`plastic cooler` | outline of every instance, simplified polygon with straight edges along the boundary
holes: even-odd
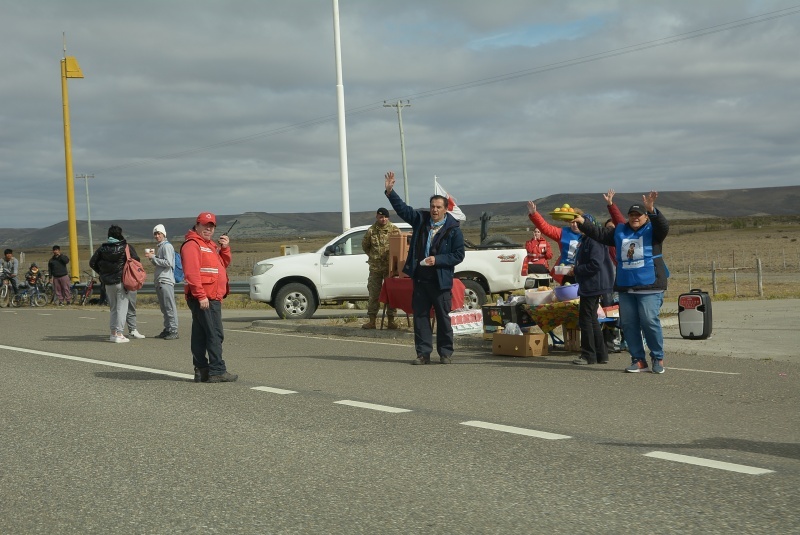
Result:
[[[678,299],[678,310],[679,328],[681,336],[688,339],[706,339],[711,335],[712,329],[712,309],[710,297],[708,293],[698,289],[693,289],[688,293],[681,294]]]

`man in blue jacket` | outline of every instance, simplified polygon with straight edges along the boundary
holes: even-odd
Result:
[[[453,351],[453,332],[449,315],[452,303],[452,291],[455,266],[462,262],[465,256],[464,239],[459,223],[454,217],[447,215],[447,199],[439,194],[430,197],[430,211],[416,210],[408,206],[393,190],[396,175],[390,170],[385,176],[385,193],[397,215],[412,226],[412,235],[407,258],[403,270],[413,281],[412,305],[414,320],[415,346],[417,357],[412,363],[418,365],[429,364],[432,350],[432,332],[430,322],[430,309],[434,309],[437,325],[437,350],[442,364],[450,364]]]

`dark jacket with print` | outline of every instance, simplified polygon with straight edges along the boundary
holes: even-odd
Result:
[[[123,269],[127,259],[125,251],[126,240],[114,243],[108,242],[101,245],[90,259],[89,264],[92,269],[99,274],[100,280],[106,285],[113,285],[121,283]],[[139,261],[140,260],[133,246],[128,245],[130,251],[131,257]]]
[[[431,268],[422,268],[418,263],[425,257],[424,250],[431,218],[429,211],[416,210],[408,206],[393,189],[387,196],[398,216],[412,226],[412,236],[407,258],[403,270],[409,277],[414,278],[418,269],[431,269],[435,271],[435,276],[440,290],[452,289],[455,266],[462,262],[465,256],[464,239],[459,223],[452,215],[447,215],[444,225],[434,236],[430,248],[430,256],[435,256],[435,265]]]
[[[579,296],[596,296],[611,293],[614,285],[615,269],[608,251],[608,247],[585,236],[582,236],[577,250],[574,271],[576,281],[579,285],[578,292]]]

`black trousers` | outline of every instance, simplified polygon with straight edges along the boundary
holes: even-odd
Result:
[[[581,296],[579,306],[579,319],[578,321],[581,334],[581,356],[591,363],[602,362],[608,362],[608,354],[601,326],[598,320],[597,311],[601,296]]]
[[[436,345],[439,356],[450,357],[453,353],[453,332],[449,315],[452,305],[452,295],[450,289],[443,290],[439,289],[437,280],[426,281],[413,280],[412,305],[414,320],[415,348],[417,356],[430,357],[433,348],[432,343],[433,335],[430,322],[430,311],[432,307],[435,313],[437,330],[436,337]]]
[[[209,308],[204,310],[200,308],[199,300],[188,297],[187,302],[192,314],[191,340],[190,345],[193,358],[193,363],[196,368],[209,368],[210,375],[223,375],[226,371],[226,365],[222,357],[222,345],[224,338],[222,319],[222,301],[209,300]]]

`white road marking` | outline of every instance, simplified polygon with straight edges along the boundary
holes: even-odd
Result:
[[[46,356],[87,363],[96,364],[125,369],[175,377],[189,379],[193,379],[195,375],[182,373],[130,365],[104,361],[74,356],[36,350],[2,345],[0,345],[0,349],[4,349],[12,351],[37,355]]]
[[[468,421],[460,423],[463,425],[498,431],[535,437],[550,440],[566,439],[571,438],[570,436],[551,433],[529,429],[486,422],[478,421]]]
[[[290,390],[286,390],[277,388],[261,386],[257,387],[252,387],[253,390],[257,390],[262,391],[278,394],[294,394],[299,392]]]
[[[265,335],[289,337],[308,339],[330,340],[344,342],[349,344],[356,343],[383,345],[399,347],[408,347],[407,344],[390,343],[367,340],[357,340],[350,338],[342,339],[323,336],[312,336],[304,334],[292,334],[269,332],[250,331],[246,330],[229,329],[225,329],[226,332],[237,332],[251,334]]]
[[[77,319],[86,319],[93,320],[97,318],[92,317],[88,317],[82,316]]]
[[[670,367],[665,367],[665,369],[680,371],[685,371],[703,373],[725,374],[732,375],[739,375],[742,373],[734,372],[729,372],[715,371],[707,370],[689,369]]]
[[[775,472],[772,470],[759,468],[743,465],[707,459],[696,457],[670,453],[661,451],[655,451],[643,455],[650,457],[694,465],[753,475],[760,475]]]
[[[355,401],[349,400],[340,400],[333,403],[339,404],[362,408],[393,413],[413,412],[409,409],[406,409],[388,406],[369,403]]]

